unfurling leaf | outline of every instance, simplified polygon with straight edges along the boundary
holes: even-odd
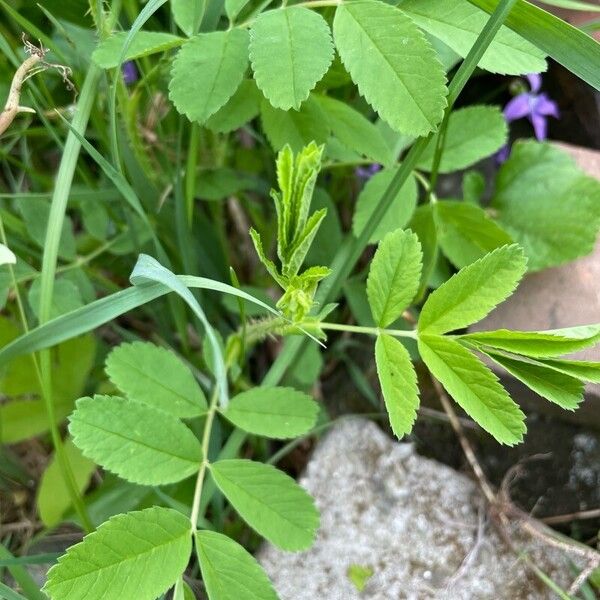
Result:
[[[400,230],[387,234],[380,243],[371,264],[367,284],[367,294],[374,320],[379,327],[387,327],[396,320],[409,305],[416,294],[419,287],[422,265],[422,257],[421,246],[416,235],[409,231]]]
[[[254,529],[272,543],[285,550],[296,551],[308,548],[314,540],[319,522],[319,514],[310,495],[289,476],[269,465],[242,459],[219,460],[209,466],[210,472],[216,484],[243,519]]]
[[[205,413],[207,406],[205,397],[190,370],[173,352],[150,343],[141,342],[123,343],[111,351],[106,360],[106,372],[109,378],[129,399],[139,401],[169,413],[177,417],[193,417]]]
[[[94,396],[77,400],[77,408],[70,418],[69,430],[76,444],[87,457],[130,482],[151,485],[159,485],[176,482],[189,476],[196,472],[202,459],[201,446],[194,434],[178,419],[167,413],[136,401],[107,396]]]
[[[287,387],[257,387],[234,396],[223,415],[237,427],[254,434],[277,439],[293,438],[308,432],[315,424],[318,413],[318,405],[311,397],[304,393]]]
[[[219,533],[211,531],[198,531],[195,535],[196,548],[203,581],[208,594],[209,600],[279,600],[265,572],[253,556],[237,543],[228,537]]]
[[[115,516],[99,527],[97,531],[86,536],[82,542],[71,547],[48,572],[48,580],[43,589],[54,600],[122,600],[126,599],[153,600],[168,590],[176,581],[187,565],[191,551],[191,530],[189,518],[172,509],[154,507],[143,510]]]
[[[400,341],[386,334],[380,334],[377,339],[375,349],[376,366],[381,387],[392,430],[399,439],[410,432],[417,415],[416,412],[419,405],[419,396],[416,373],[407,350]]]

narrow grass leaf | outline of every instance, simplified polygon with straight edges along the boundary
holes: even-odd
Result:
[[[502,112],[498,107],[479,105],[474,105],[454,111],[450,115],[446,131],[442,156],[439,165],[439,173],[448,173],[466,168],[498,151],[507,141],[508,128]],[[418,167],[426,171],[431,170],[439,134],[433,136],[420,158]]]
[[[600,61],[600,44],[589,35],[559,18],[536,6],[523,0],[518,0],[506,19],[506,25],[514,31],[546,53],[556,61],[596,89],[600,91],[600,71],[597,67]],[[490,13],[497,9],[501,0],[468,0],[474,5]]]
[[[95,301],[81,308],[56,318],[30,331],[4,346],[0,350],[0,367],[13,357],[50,347],[69,339],[90,331],[130,311],[170,292],[170,288],[159,283],[140,286],[133,286]],[[232,286],[211,279],[192,276],[177,276],[186,287],[211,290],[239,297],[257,305],[276,316],[282,316],[274,308],[249,294]]]
[[[402,0],[398,7],[404,11],[423,29],[441,40],[462,57],[466,56],[486,23],[487,17],[483,11],[465,1],[459,0],[444,0],[444,11],[440,10],[439,0]],[[502,26],[479,62],[479,67],[491,72],[516,75],[546,71],[545,55],[543,51],[507,27]]]

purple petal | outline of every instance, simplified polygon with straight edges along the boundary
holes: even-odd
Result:
[[[533,113],[530,117],[531,122],[534,128],[535,136],[539,141],[544,141],[547,137],[547,118],[544,116],[539,114]]]
[[[531,108],[530,95],[526,93],[520,94],[511,99],[504,108],[504,115],[507,122],[511,122],[518,119],[522,118],[531,114]]]
[[[374,163],[365,167],[358,167],[355,172],[357,177],[361,178],[366,180],[370,178],[382,168],[380,164]]]
[[[138,80],[138,74],[137,69],[133,61],[128,61],[122,64],[122,72],[124,81],[126,85],[130,85],[134,83]]]
[[[549,98],[544,92],[535,98],[535,102],[533,108],[533,112],[540,115],[551,116],[558,118],[560,117],[559,109],[557,103]]]
[[[505,162],[509,158],[511,150],[509,145],[507,144],[506,144],[496,152],[495,157],[497,164],[501,164]]]
[[[532,92],[537,94],[541,88],[542,79],[540,73],[533,73],[526,76]]]

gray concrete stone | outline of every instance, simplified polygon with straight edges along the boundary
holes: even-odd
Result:
[[[285,553],[267,544],[257,556],[271,577],[282,600],[390,600],[403,599],[486,600],[538,600],[553,597],[548,590],[500,540],[487,519],[481,498],[473,482],[450,468],[415,454],[411,445],[394,442],[372,422],[362,419],[346,419],[341,421],[317,447],[301,482],[313,495],[321,512],[321,525],[315,545],[304,553]],[[567,559],[559,550],[528,540],[528,552],[537,565],[559,585],[568,587],[572,578]],[[348,571],[354,565],[374,570],[361,593],[349,579]]]

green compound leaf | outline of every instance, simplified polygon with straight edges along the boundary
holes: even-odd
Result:
[[[394,159],[391,151],[379,129],[359,112],[347,104],[331,97],[314,95],[316,99],[327,116],[333,135],[348,148],[376,162],[386,165],[391,164]]]
[[[403,230],[399,230],[386,235],[380,243],[371,264],[367,281],[367,296],[375,322],[380,327],[385,328],[395,321],[409,305],[418,291],[422,267],[422,256],[421,245],[416,234]]]
[[[123,343],[111,351],[106,360],[106,372],[109,378],[129,399],[138,401],[164,411],[176,417],[193,417],[204,413],[207,408],[206,399],[189,368],[172,352],[148,342]]]
[[[499,442],[511,446],[522,441],[526,429],[524,421],[525,416],[500,383],[495,375],[481,361],[455,340],[436,335],[421,335],[418,339],[418,346],[421,357],[431,372],[441,383],[454,400],[485,430]]]
[[[375,347],[375,355],[377,371],[386,407],[394,434],[400,439],[411,431],[416,418],[419,405],[419,393],[417,383],[417,377],[408,352],[400,341],[386,334],[381,334],[377,339]]]
[[[499,222],[514,239],[523,246],[527,256],[529,269],[535,271],[567,262],[592,252],[600,225],[600,183],[582,172],[568,154],[550,145],[533,142],[521,142],[514,145],[510,158],[501,167],[496,180],[496,191],[491,205],[497,212]]]
[[[574,411],[583,400],[583,383],[578,379],[551,369],[542,364],[492,351],[485,351],[486,355],[517,379],[540,396],[566,410]]]
[[[448,173],[469,167],[480,160],[493,154],[497,151],[506,143],[508,130],[505,118],[499,108],[490,106],[470,106],[451,113],[448,123],[442,156],[439,167],[439,172]],[[431,170],[438,138],[437,134],[431,140],[422,154],[417,167],[426,171]]]
[[[472,343],[535,358],[555,357],[579,351],[597,344],[600,340],[600,325],[537,332],[533,331],[515,331],[502,329],[494,331],[475,332],[464,335],[460,337]]]
[[[176,581],[187,565],[191,551],[191,535],[189,519],[177,511],[167,508],[153,507],[144,510],[114,516],[99,527],[97,531],[86,536],[82,542],[71,547],[67,551],[49,571],[48,580],[43,589],[53,600],[122,600],[126,599],[153,600],[168,590]]]
[[[287,143],[295,153],[301,151],[303,147],[313,141],[319,144],[325,143],[329,136],[330,130],[327,116],[318,103],[310,96],[301,106],[299,110],[284,111],[273,107],[266,99],[261,104],[261,120],[265,134],[274,150],[279,152]]]
[[[439,0],[402,0],[398,7],[414,20],[416,24],[441,40],[461,56],[465,57],[474,44],[489,17],[485,12],[463,0],[444,0],[443,7]],[[541,72],[546,70],[545,54],[535,46],[504,26],[502,26],[479,63],[479,67],[492,72],[515,75]]]
[[[269,465],[242,459],[220,460],[210,465],[210,471],[216,484],[243,519],[262,536],[284,550],[295,551],[307,549],[314,540],[319,522],[319,514],[310,495],[289,476]]]
[[[476,205],[458,201],[443,200],[436,203],[433,207],[439,245],[446,256],[456,267],[463,268],[497,248],[513,242],[509,234],[490,218],[484,210]]]
[[[266,574],[255,558],[240,545],[228,537],[219,533],[210,531],[198,531],[195,535],[195,544],[203,580],[210,600],[279,600]]]
[[[333,59],[333,44],[330,31],[326,21],[317,13],[304,7],[290,6],[260,13],[250,28],[250,58],[256,83],[273,107],[285,110],[292,108],[298,109],[319,80],[324,76]]]
[[[48,527],[54,527],[59,523],[71,505],[71,499],[69,491],[64,481],[60,467],[55,454],[44,472],[38,489],[37,500],[38,509],[41,520]],[[78,492],[83,493],[89,483],[90,479],[96,468],[95,463],[82,455],[81,451],[74,445],[70,437],[64,444],[64,451],[70,465]]]
[[[206,127],[216,132],[223,133],[228,133],[243,126],[258,115],[260,110],[260,103],[261,95],[253,80],[244,80],[227,103],[209,118],[206,123]]]
[[[182,480],[196,472],[202,459],[201,445],[191,431],[178,419],[164,412],[141,403],[116,397],[95,395],[93,399],[88,397],[79,399],[76,404],[77,408],[71,416],[69,430],[77,446],[82,450],[83,454],[108,470],[133,483],[149,485],[161,485]]]
[[[423,135],[433,130],[441,120],[446,103],[445,74],[435,52],[423,34],[406,15],[396,8],[382,2],[369,0],[342,3],[337,7],[333,27],[335,43],[343,63],[364,97],[386,122],[402,133],[413,135]]]
[[[229,100],[239,86],[248,65],[248,31],[236,28],[226,31],[219,31],[201,34],[192,38],[183,45],[173,62],[172,77],[169,86],[169,94],[178,111],[186,116],[192,121],[203,123]]]
[[[482,319],[496,306],[512,294],[526,270],[526,261],[522,249],[516,244],[499,248],[461,270],[444,283],[429,296],[419,318],[418,329],[420,333],[440,334],[466,327]]]
[[[316,402],[307,394],[287,387],[255,387],[234,397],[223,414],[230,421],[237,427],[254,434],[277,439],[293,438],[308,432],[316,423],[319,408]]]
[[[417,185],[414,176],[410,175],[391,203],[384,217],[373,233],[369,241],[371,243],[375,243],[381,240],[386,234],[406,226],[414,213],[417,202]],[[369,179],[359,195],[353,219],[352,228],[355,237],[359,237],[369,220],[379,200],[391,182],[400,166],[382,170]]]
[[[132,40],[125,55],[124,60],[130,60],[165,51],[174,47],[181,45],[185,40],[177,36],[168,33],[148,31],[139,31]],[[121,54],[124,44],[129,32],[120,32],[112,35],[101,42],[93,53],[92,58],[96,64],[105,69],[116,68],[119,64]]]

